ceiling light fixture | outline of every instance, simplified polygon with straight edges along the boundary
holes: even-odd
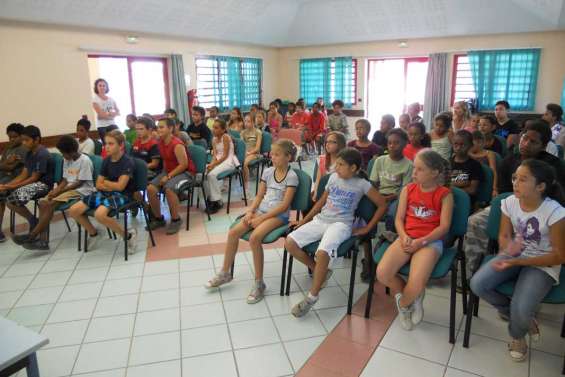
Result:
[[[129,35],[126,38],[126,42],[129,44],[136,44],[138,42],[138,38],[137,36]]]
[[[408,45],[407,41],[400,41],[398,45],[398,47],[403,48],[407,48],[408,46]]]

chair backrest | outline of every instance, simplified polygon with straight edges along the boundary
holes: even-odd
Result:
[[[490,209],[490,211],[487,223],[487,232],[489,239],[494,240],[498,240],[499,229],[501,216],[501,201],[511,195],[512,195],[512,192],[508,192],[499,195],[492,199]]]
[[[103,148],[102,142],[98,140],[94,140],[93,139],[95,148],[94,149],[94,153],[96,156],[100,156],[102,151],[102,146]]]
[[[369,223],[377,209],[377,207],[365,194],[360,201],[355,212],[355,216],[362,219],[367,223]]]
[[[204,139],[193,139],[193,144],[201,147],[206,150],[208,149],[208,144],[206,140]]]
[[[496,166],[498,167],[498,166],[501,162],[503,160],[502,156],[498,153],[497,152],[493,152],[495,155]]]
[[[266,155],[270,154],[272,145],[272,137],[271,133],[264,131],[262,133],[261,145],[260,148],[260,152],[262,155]]]
[[[228,131],[230,136],[233,138],[235,138],[240,139],[241,137],[240,132],[235,130],[229,129]]]
[[[148,170],[146,162],[140,159],[136,158],[132,158],[134,161],[134,170],[133,174],[134,184],[134,191],[146,191],[148,182],[147,176]]]
[[[558,153],[558,157],[561,159],[564,159],[564,149],[562,145],[558,144],[556,144],[557,149]]]
[[[130,155],[132,150],[132,146],[130,142],[126,141],[125,142],[125,150],[128,155]]]
[[[482,169],[483,173],[483,181],[479,185],[477,192],[476,199],[478,203],[488,204],[491,201],[493,188],[494,179],[494,175],[492,169],[488,166],[484,164],[481,164]]]
[[[326,174],[320,178],[320,180],[319,184],[317,188],[315,198],[316,196],[316,200],[319,200],[325,190],[325,188],[331,175],[332,174]]]
[[[99,156],[97,155],[89,156],[89,157],[93,165],[93,181],[95,185],[96,181],[101,171],[103,159]]]
[[[53,170],[53,183],[57,183],[61,182],[63,173],[63,158],[61,154],[57,153],[50,153],[51,161],[51,167]]]
[[[278,139],[287,139],[291,140],[294,144],[299,145],[303,144],[302,143],[302,133],[299,129],[294,129],[282,128],[281,130],[280,128],[278,135]]]
[[[291,209],[299,211],[305,211],[309,209],[311,202],[311,198],[310,193],[312,184],[312,180],[309,175],[302,171],[298,169],[292,169],[297,174],[299,182],[294,196],[291,205]]]
[[[206,169],[207,159],[207,153],[205,148],[199,145],[193,144],[187,147],[189,155],[195,166],[197,173],[201,174],[205,173]]]
[[[453,195],[454,202],[453,213],[449,235],[452,237],[459,237],[463,236],[467,232],[467,228],[468,218],[470,214],[471,207],[469,195],[464,191],[456,187],[452,187],[451,191]]]
[[[373,157],[368,163],[367,169],[366,172],[368,176],[370,176],[376,159],[376,157]]]
[[[240,164],[241,166],[245,160],[246,152],[246,147],[245,143],[242,139],[232,138],[233,144],[234,142],[235,152],[236,156]]]
[[[315,182],[319,173],[319,168],[318,159],[317,157],[314,161],[314,165],[313,172],[312,180]]]
[[[502,150],[501,152],[503,159],[508,154],[508,150],[507,141],[505,138],[498,135],[494,135],[500,142],[502,146]]]

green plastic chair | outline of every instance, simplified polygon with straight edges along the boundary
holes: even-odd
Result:
[[[142,195],[141,200],[133,199],[127,204],[118,208],[116,212],[115,210],[110,211],[109,216],[113,216],[119,219],[119,214],[123,214],[123,224],[126,235],[128,232],[128,211],[137,208],[143,213],[146,223],[149,224],[148,214],[145,211],[145,203]],[[146,162],[137,158],[131,158],[134,162],[133,180],[134,182],[134,191],[139,192],[146,191],[148,182],[147,175],[148,170]],[[87,246],[88,244],[88,232],[84,231],[84,253],[88,252]],[[128,247],[127,242],[124,238],[124,259],[128,261]],[[148,229],[152,245],[152,247],[156,245],[152,231]],[[79,231],[79,242],[78,249],[80,252],[81,244],[81,226],[77,224]],[[86,215],[92,217],[95,211],[91,209],[86,212]],[[114,235],[113,239],[116,239],[115,233]]]
[[[202,195],[205,206],[205,211],[208,217],[209,222],[211,219],[208,208],[208,203],[203,183],[206,178],[207,152],[206,149],[199,145],[193,144],[187,147],[188,154],[195,165],[196,170],[196,174],[192,183],[193,184],[187,186],[189,202],[187,204],[187,213],[186,230],[189,231],[190,215],[190,208],[193,203],[194,189],[199,188]],[[199,207],[199,197],[197,193],[197,207]]]
[[[502,146],[502,150],[501,152],[502,158],[505,158],[508,154],[508,148],[507,141],[505,138],[498,135],[494,135],[494,137],[498,139],[500,142]]]
[[[244,142],[242,139],[232,138],[234,145],[235,149],[235,153],[239,161],[239,165],[232,169],[227,170],[221,173],[217,177],[217,179],[220,180],[228,178],[228,199],[226,212],[229,214],[231,198],[232,177],[236,176],[239,180],[242,188],[244,199],[245,206],[248,206],[246,193],[244,188],[243,175],[242,166],[243,168],[243,162],[245,159],[246,151],[246,147]]]
[[[368,163],[366,174],[370,177],[371,173],[373,169],[373,167],[377,157],[373,157]]]
[[[451,271],[450,319],[449,334],[449,342],[453,344],[455,341],[455,327],[456,295],[457,275],[458,269],[457,264],[457,260],[461,261],[461,270],[463,282],[466,278],[465,271],[463,244],[463,238],[467,230],[467,222],[470,212],[470,199],[467,193],[460,189],[456,188],[450,188],[454,198],[453,218],[447,238],[448,242],[444,242],[444,250],[442,255],[436,264],[429,279],[439,279],[443,278]],[[375,278],[376,273],[375,268],[390,245],[391,244],[386,241],[381,243],[373,253],[373,259],[370,268],[370,279],[368,297],[365,310],[365,317],[369,318]],[[408,276],[410,269],[410,263],[406,263],[400,270],[399,273],[404,276]],[[463,291],[463,312],[466,312],[467,307],[466,300],[466,287],[464,284]]]
[[[125,150],[126,154],[131,155],[132,147],[131,143],[127,141],[125,141]]]
[[[230,129],[228,130],[229,134],[232,138],[241,139],[241,137],[240,132],[235,130]]]
[[[347,315],[351,314],[353,302],[355,277],[357,264],[357,257],[361,241],[370,240],[376,236],[376,227],[368,234],[361,237],[353,235],[339,245],[337,252],[338,257],[343,257],[351,253],[352,260],[351,265],[350,284],[349,289],[347,311]],[[371,200],[367,196],[363,196],[355,212],[356,218],[362,219],[367,223],[369,223],[377,208]],[[287,282],[285,294],[288,296],[290,293],[290,283],[292,272],[293,257],[290,255],[288,266],[286,273],[287,277]],[[320,198],[331,175],[325,175],[320,181],[316,194],[316,199]],[[310,255],[314,255],[318,249],[319,241],[304,246],[303,250]],[[283,256],[283,270],[282,275],[285,276],[285,271],[287,252],[285,248]],[[283,294],[283,287],[281,283],[281,297]]]
[[[484,164],[480,164],[483,172],[483,181],[481,181],[478,187],[476,197],[476,202],[483,207],[487,206],[490,202],[492,198],[493,185],[494,181],[494,174],[491,168]]]
[[[292,169],[298,175],[298,185],[296,189],[295,194],[291,203],[290,209],[298,212],[299,213],[308,209],[310,203],[309,198],[309,194],[311,190],[312,182],[311,178],[304,172],[298,169]],[[289,227],[288,223],[275,229],[265,236],[262,242],[264,244],[268,244],[276,242],[281,237],[286,237]],[[252,232],[251,230],[242,236],[241,239],[248,241]],[[234,226],[239,223],[243,215],[241,215],[230,225],[230,229]],[[231,272],[232,278],[234,274],[234,263],[232,263]],[[282,274],[281,287],[284,286],[284,274]],[[285,251],[284,263],[286,261],[286,249]]]
[[[93,139],[95,147],[94,149],[94,153],[96,156],[100,156],[101,154],[103,145],[101,141]]]
[[[562,145],[558,144],[556,144],[557,149],[558,153],[558,157],[561,159],[564,159],[564,150]]]
[[[262,136],[260,150],[260,157],[250,161],[248,165],[249,169],[256,167],[257,171],[256,172],[257,179],[256,180],[256,193],[257,195],[260,178],[265,167],[270,161],[270,154],[272,146],[272,136],[269,132],[263,131]]]

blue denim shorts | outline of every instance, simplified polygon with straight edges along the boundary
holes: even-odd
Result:
[[[287,214],[286,213],[284,214],[280,214],[276,216],[283,224],[284,225],[288,224],[289,222],[289,218]],[[260,210],[257,210],[257,212],[260,216],[261,215],[267,213]]]
[[[441,240],[435,240],[437,241],[433,241],[427,244],[426,247],[428,247],[432,248],[438,253],[439,257],[441,257],[443,253],[443,241]]]

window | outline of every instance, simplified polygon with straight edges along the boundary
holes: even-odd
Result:
[[[213,106],[217,106],[222,110],[228,109],[236,106],[246,110],[253,104],[261,104],[262,63],[262,59],[230,57],[210,56],[196,57],[197,91],[199,104],[206,108]]]
[[[367,114],[370,121],[373,125],[373,130],[377,129],[382,116],[386,114],[393,114],[398,120],[398,116],[405,112],[408,105],[415,102],[419,102],[422,107],[424,102],[428,65],[428,58],[423,57],[421,58],[407,58],[373,59],[368,59],[367,100]]]
[[[170,107],[168,72],[166,58],[119,56],[89,55],[89,67],[92,86],[96,79],[103,78],[108,82],[110,90],[109,94],[116,102],[121,115],[115,119],[118,126],[123,129],[126,127],[125,117],[130,113],[139,114],[147,113],[157,116],[162,114],[166,108]]]
[[[518,49],[516,50],[474,51],[469,51],[468,56],[479,110],[492,110],[498,100],[506,99],[514,111],[533,111],[535,103],[538,69],[539,67],[540,49]]]
[[[319,97],[323,98],[325,103],[330,104],[338,98],[344,102],[346,107],[350,107],[358,101],[356,97],[357,65],[357,59],[353,59],[349,57],[338,57],[336,58],[304,59],[300,60],[300,95],[305,101],[308,106],[312,105]]]
[[[471,69],[468,56],[463,54],[454,55],[451,95],[451,104],[460,101],[465,101],[476,98],[476,94],[474,88]]]

